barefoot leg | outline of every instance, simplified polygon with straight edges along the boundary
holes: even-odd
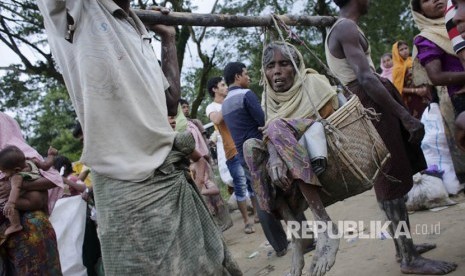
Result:
[[[334,264],[339,245],[339,238],[329,238],[329,228],[323,233],[317,233],[317,241],[316,250],[310,268],[310,275],[315,276],[321,276],[331,269]],[[312,212],[315,220],[324,222],[328,224],[332,221],[331,220],[325,209],[318,192],[318,187],[301,182],[299,182],[299,187],[307,201]],[[337,227],[333,224],[333,233],[337,235]]]
[[[401,272],[407,274],[413,274],[444,275],[456,269],[457,265],[454,263],[427,259],[420,256],[416,249],[410,236],[402,234],[398,237],[394,237],[401,255]],[[391,222],[395,230],[398,229],[400,222],[408,222],[408,214],[406,208],[404,198],[387,201],[383,201],[379,202],[381,208],[385,213],[387,217]]]
[[[299,233],[299,238],[292,236],[293,249],[292,256],[292,263],[291,268],[290,275],[295,276],[301,276],[304,265],[304,258],[305,240],[301,238],[303,233]],[[293,213],[290,209],[288,205],[282,197],[278,197],[277,201],[277,205],[280,213],[283,219],[284,219],[287,225],[289,221],[298,221],[302,226],[302,222],[305,220],[305,216],[302,214],[295,217]],[[313,239],[310,239],[310,242],[313,242]]]

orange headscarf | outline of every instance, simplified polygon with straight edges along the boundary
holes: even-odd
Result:
[[[402,94],[403,89],[404,85],[404,81],[407,70],[412,67],[413,61],[411,57],[409,57],[405,60],[400,56],[398,48],[398,42],[397,42],[392,46],[393,66],[392,77],[394,86],[396,87],[400,94]]]

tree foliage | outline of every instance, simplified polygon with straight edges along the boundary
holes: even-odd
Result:
[[[61,151],[76,159],[79,154],[80,145],[71,137],[71,129],[75,121],[75,115],[65,88],[62,76],[57,71],[47,43],[41,16],[34,0],[5,0],[0,2],[0,43],[8,47],[18,59],[18,63],[0,68],[0,110],[7,110],[15,113],[30,143],[44,153],[50,144],[59,147]],[[262,28],[209,28],[177,26],[177,47],[179,64],[182,71],[183,96],[191,102],[192,116],[208,122],[204,114],[204,108],[210,101],[206,91],[206,82],[210,77],[222,75],[222,70],[228,61],[241,61],[247,65],[252,79],[251,89],[260,95],[262,90],[260,85],[261,75],[261,58],[264,41],[270,38],[272,33]],[[391,51],[392,44],[397,40],[401,39],[411,43],[415,30],[408,7],[408,0],[392,0],[390,1],[371,1],[370,11],[361,22],[361,26],[370,42],[375,63],[383,53]],[[331,0],[274,0],[270,1],[260,0],[219,0],[213,7],[212,12],[247,15],[262,15],[272,13],[304,13],[314,15],[334,15],[338,12]],[[326,28],[304,27],[293,27],[292,30],[299,35],[320,58],[324,60],[324,40],[327,32]],[[197,10],[190,0],[167,0],[163,1],[145,0],[133,0],[132,7],[144,9],[152,5],[160,5],[170,7],[175,11],[188,12]],[[321,68],[308,51],[299,46],[304,56],[305,64],[322,72]],[[187,59],[195,59],[196,68],[185,66]]]
[[[76,121],[76,116],[64,84],[64,80],[56,67],[46,39],[42,17],[34,0],[6,0],[0,2],[0,41],[11,50],[20,62],[1,68],[3,75],[0,80],[0,111],[10,111],[15,114],[29,143],[41,153],[45,154],[50,144],[58,148],[62,154],[66,155],[73,160],[77,160],[80,156],[81,146],[71,135],[71,131]],[[191,33],[187,27],[180,27],[177,31],[177,45],[180,69],[183,63],[184,52]],[[189,12],[191,8],[190,0],[173,0],[160,3],[164,6],[168,5],[176,11]],[[140,0],[131,2],[133,7],[144,9],[152,5],[160,5],[155,1]]]

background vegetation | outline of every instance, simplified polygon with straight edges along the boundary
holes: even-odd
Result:
[[[0,42],[10,48],[22,62],[0,68],[0,111],[12,112],[20,123],[30,144],[44,154],[50,144],[58,148],[61,153],[76,161],[80,155],[80,144],[71,136],[76,117],[61,76],[48,47],[41,16],[34,0],[5,0],[0,2]],[[220,75],[225,64],[230,61],[241,61],[247,64],[252,77],[252,90],[260,94],[260,60],[263,42],[263,28],[210,28],[179,26],[177,30],[177,45],[179,61],[182,75],[183,95],[192,105],[191,116],[207,123],[204,113],[204,108],[210,101],[206,88],[206,82],[210,77]],[[374,61],[377,65],[379,58],[384,52],[390,52],[391,46],[396,40],[401,39],[411,43],[415,31],[408,6],[408,1],[402,0],[372,0],[369,14],[363,18],[361,25],[371,44]],[[258,0],[237,0],[223,1],[217,0],[211,12],[248,15],[261,15],[273,12],[280,14],[289,13],[301,13],[313,15],[335,15],[337,12],[334,5],[327,0],[309,0],[305,1],[277,0],[270,1]],[[313,27],[293,28],[297,34],[308,42],[313,50],[324,60],[324,40],[327,30]],[[187,12],[195,12],[196,8],[189,0],[166,0],[161,2],[144,0],[132,1],[134,8],[145,8],[149,5],[159,5],[171,7],[174,11]],[[304,50],[307,66],[319,69],[318,66]],[[186,60],[196,60],[196,68],[186,66]],[[194,47],[189,47],[188,40],[193,42]]]

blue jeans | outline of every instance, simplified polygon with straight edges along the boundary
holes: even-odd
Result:
[[[251,186],[251,182],[249,180],[246,176],[245,172],[237,155],[232,158],[226,161],[226,164],[231,175],[233,179],[234,191],[237,201],[240,202],[245,201],[247,197],[246,194],[247,190],[249,192],[249,196],[255,196]]]

